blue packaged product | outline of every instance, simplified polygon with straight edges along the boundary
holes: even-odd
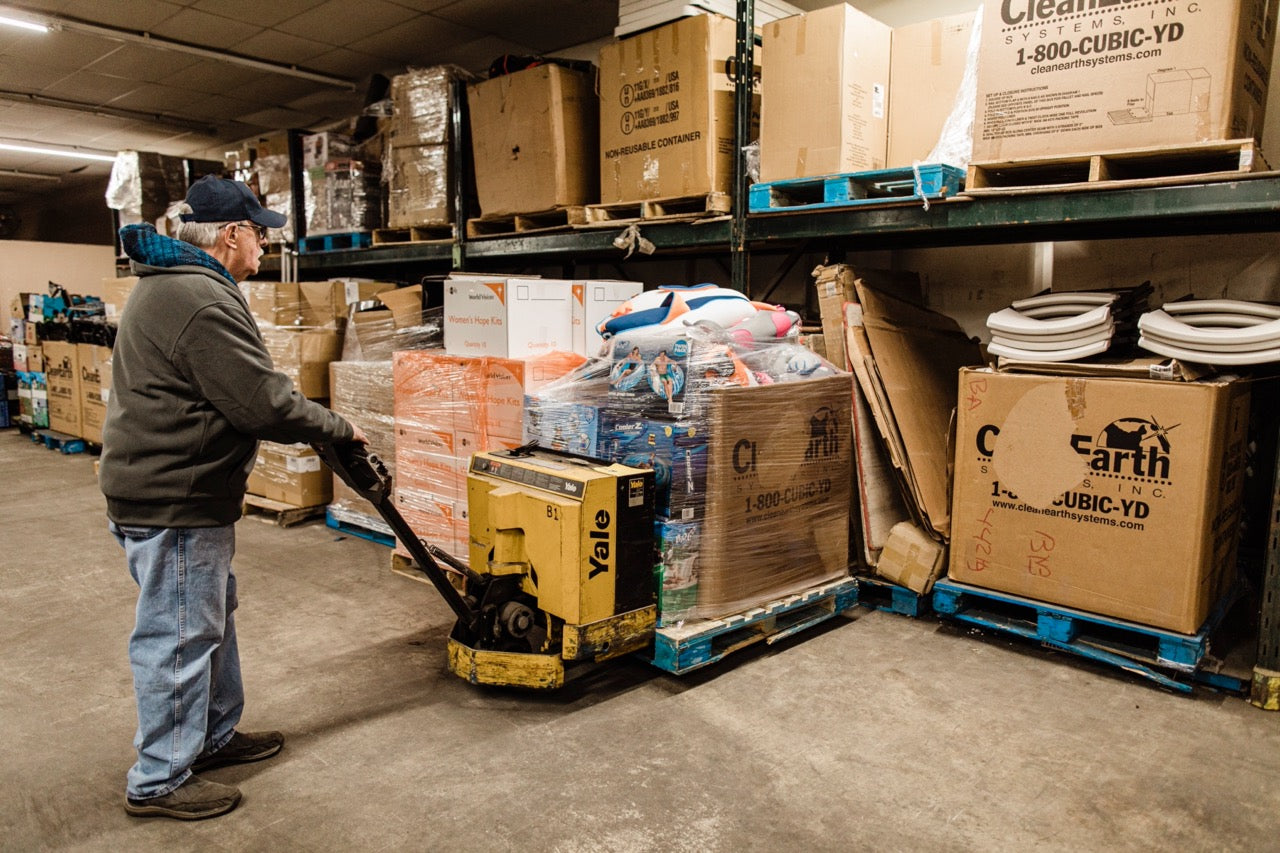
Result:
[[[707,445],[705,431],[700,423],[638,417],[611,409],[600,412],[597,456],[634,467],[647,468],[655,470],[655,511],[659,516],[684,520],[700,518],[705,493]]]
[[[540,446],[583,455],[595,455],[598,443],[599,408],[589,404],[566,402],[526,394],[523,424],[523,442],[536,443]]]
[[[678,335],[656,337],[651,334],[640,336],[625,335],[614,338],[612,342],[609,388],[610,406],[628,408],[637,413],[652,409],[675,415],[683,414],[687,387],[691,342],[686,336]]]

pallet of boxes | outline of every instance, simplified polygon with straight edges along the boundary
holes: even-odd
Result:
[[[300,247],[303,252],[361,248],[370,245],[372,232],[382,226],[382,165],[381,136],[358,142],[352,135],[337,132],[322,132],[301,137],[303,192],[306,226]]]
[[[379,291],[394,288],[394,284],[364,281],[329,280],[316,282],[244,282],[241,286],[275,368],[291,378],[300,395],[326,403],[330,397],[329,364],[341,358],[349,304],[374,297]],[[284,526],[322,515],[333,496],[330,475],[316,454],[308,445],[259,442],[257,460],[249,478],[246,511],[260,513]]]
[[[381,459],[396,483],[396,454],[394,416],[393,353],[397,351],[430,350],[439,351],[442,339],[440,309],[423,311],[423,287],[417,286],[378,290],[375,301],[352,301],[341,360],[329,364],[330,407],[367,434],[369,451]],[[332,476],[332,500],[326,511],[327,526],[390,546],[394,540],[393,533],[374,507],[337,477]],[[346,288],[365,286],[366,298],[372,288],[347,280]]]
[[[599,122],[594,70],[585,63],[560,64],[556,60],[503,74],[467,86],[468,113],[476,190],[481,215],[466,222],[468,239],[491,235],[585,224],[585,205],[599,200],[598,138]]]
[[[386,228],[374,233],[374,242],[416,242],[437,239],[451,239],[456,215],[452,190],[453,183],[452,122],[456,82],[463,72],[454,66],[438,66],[412,70],[391,79],[392,115],[386,132],[383,172],[387,203]]]
[[[598,351],[601,341],[593,326],[643,288],[639,282],[555,280],[514,276],[453,274],[444,282],[444,350],[397,351],[392,355],[396,504],[412,528],[427,541],[465,562],[469,557],[470,532],[467,505],[467,472],[471,454],[483,450],[513,449],[523,443],[525,397],[583,364],[586,351]],[[399,544],[392,565],[404,565],[408,552]]]
[[[680,673],[714,660],[709,637],[742,628],[744,644],[765,636],[783,623],[768,621],[781,602],[812,595],[829,616],[849,605],[848,546],[851,469],[848,404],[851,378],[786,336],[774,339],[772,318],[769,335],[754,339],[689,326],[656,324],[620,329],[609,337],[603,351],[571,374],[526,397],[525,438],[543,445],[656,471],[655,586],[659,631],[655,664]],[[684,298],[660,291],[657,297]]]

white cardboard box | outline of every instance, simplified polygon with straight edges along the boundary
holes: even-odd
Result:
[[[573,351],[589,358],[598,355],[604,343],[596,328],[598,324],[609,316],[619,306],[643,291],[643,283],[617,280],[585,280],[573,282]]]
[[[571,351],[573,347],[573,297],[571,281],[497,276],[451,276],[444,285],[444,336],[446,353],[462,356],[490,356],[506,358],[527,358],[558,350]]]

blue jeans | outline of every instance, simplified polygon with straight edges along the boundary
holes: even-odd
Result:
[[[163,796],[184,783],[191,774],[189,767],[200,754],[216,751],[229,741],[243,709],[243,692],[233,613],[237,605],[236,580],[231,565],[235,547],[234,527],[186,528],[140,527],[109,523],[109,528],[126,552],[130,572],[139,587],[135,627],[128,644],[139,720],[134,745],[139,757],[127,776],[127,797],[141,799]]]

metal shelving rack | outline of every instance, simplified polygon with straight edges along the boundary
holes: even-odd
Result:
[[[1280,177],[1269,175],[1209,184],[950,199],[924,206],[907,203],[884,206],[759,215],[747,215],[748,178],[743,157],[735,165],[732,216],[704,224],[654,222],[642,225],[643,234],[659,247],[655,259],[692,255],[729,257],[732,284],[749,293],[751,255],[772,251],[872,250],[1031,242],[1280,231]],[[561,264],[620,259],[613,228],[468,241],[458,235],[451,243],[381,245],[369,249],[300,255],[296,263],[301,273],[319,275],[409,267],[442,270],[471,267],[471,262],[525,264],[530,261]],[[1280,711],[1280,464],[1275,475],[1252,702],[1259,707]],[[740,72],[754,67],[754,0],[737,0],[738,21],[735,59],[736,129],[739,150],[749,135],[753,74]],[[459,108],[454,114],[455,141],[464,139],[465,117]],[[458,232],[463,231],[461,169],[454,192],[460,214]],[[460,164],[465,153],[460,141],[454,150]]]

